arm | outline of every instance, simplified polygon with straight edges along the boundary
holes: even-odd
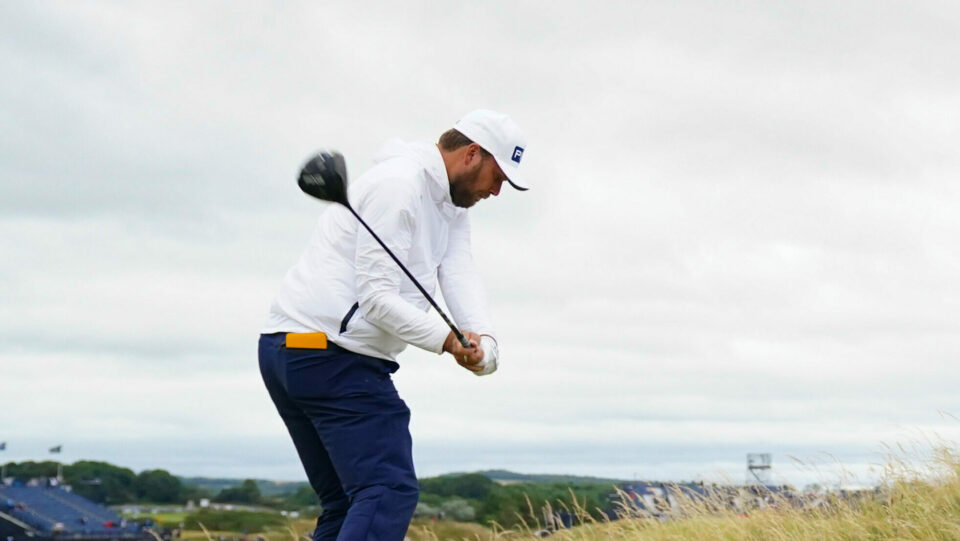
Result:
[[[451,227],[447,251],[442,260],[439,271],[439,279],[444,298],[454,317],[464,328],[474,330],[482,351],[481,362],[473,363],[457,362],[480,377],[497,371],[499,352],[486,301],[486,295],[472,257],[470,237],[470,227],[467,214],[463,213]]]
[[[444,299],[452,314],[453,319],[463,328],[479,334],[495,335],[486,300],[486,294],[471,253],[470,226],[467,213],[463,213],[451,226],[448,247],[439,267],[439,280]]]
[[[357,230],[357,243],[355,263],[359,307],[364,319],[406,342],[435,353],[441,353],[450,331],[437,315],[426,312],[404,300],[399,293],[401,281],[405,276],[396,264],[364,227],[359,226]],[[405,261],[412,242],[412,237],[416,224],[416,206],[420,195],[406,179],[387,179],[379,183],[376,189],[368,191],[356,204],[357,211],[397,257]]]

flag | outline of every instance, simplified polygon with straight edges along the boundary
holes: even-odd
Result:
[[[6,442],[0,442],[0,450],[5,450],[6,448]]]
[[[62,445],[58,445],[49,449],[49,452],[52,453],[61,453],[62,449]]]

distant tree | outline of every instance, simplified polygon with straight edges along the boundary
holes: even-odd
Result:
[[[439,518],[440,514],[440,508],[435,506],[430,505],[422,502],[418,502],[416,506],[415,515],[416,517],[425,518]]]
[[[291,494],[284,499],[283,503],[291,507],[307,507],[320,505],[319,499],[311,486],[302,486],[295,493]]]
[[[260,503],[262,497],[259,489],[255,481],[251,479],[246,479],[240,486],[223,489],[215,498],[216,502],[242,503],[251,504]]]
[[[476,517],[475,509],[466,501],[460,498],[453,498],[441,504],[441,509],[445,514],[447,518],[458,521],[473,521]]]
[[[520,521],[517,512],[529,519],[538,518],[547,502],[554,509],[574,507],[570,490],[577,497],[577,506],[581,507],[596,519],[603,519],[600,510],[607,506],[606,496],[614,492],[613,487],[600,484],[575,486],[568,483],[523,483],[505,486],[498,486],[479,505],[477,513],[480,522],[495,521],[506,527],[516,526]],[[530,506],[536,515],[530,517]],[[563,501],[563,506],[557,503]]]
[[[507,487],[499,487],[486,498],[482,502],[478,511],[479,518],[481,522],[495,521],[505,527],[511,527],[520,523],[517,513],[521,514],[529,520],[527,503],[524,492]]]
[[[99,503],[112,504],[128,503],[137,500],[137,476],[132,470],[116,466],[105,462],[91,461],[78,461],[71,465],[64,466],[63,471],[66,482],[72,486],[75,493]]]
[[[136,484],[137,496],[140,501],[158,503],[182,503],[184,499],[184,489],[179,479],[165,470],[158,469],[154,470],[145,470],[138,475]]]
[[[190,500],[197,501],[201,499],[213,499],[215,495],[209,490],[203,487],[198,486],[185,483],[181,480],[183,486],[182,491],[182,500],[185,501]]]
[[[59,463],[54,461],[45,461],[41,462],[27,461],[19,463],[7,463],[7,475],[24,482],[36,478],[46,478],[55,477],[57,473]]]
[[[482,500],[492,493],[498,485],[487,477],[481,474],[465,474],[436,477],[420,480],[421,492],[435,494],[448,497],[457,496],[462,498]]]

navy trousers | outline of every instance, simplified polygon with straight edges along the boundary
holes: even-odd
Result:
[[[259,346],[260,370],[267,389],[290,434],[310,483],[320,499],[323,510],[313,535],[314,541],[341,540],[403,540],[418,500],[418,486],[412,459],[412,442],[409,430],[410,411],[396,391],[390,376],[399,367],[396,363],[350,352],[331,343],[326,350],[286,348],[284,333],[261,335]]]

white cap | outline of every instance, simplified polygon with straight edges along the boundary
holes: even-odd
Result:
[[[518,190],[528,190],[530,185],[521,177],[518,169],[526,146],[525,138],[516,123],[508,115],[488,110],[478,109],[467,114],[454,125],[455,129],[470,139],[492,155],[510,183]]]

